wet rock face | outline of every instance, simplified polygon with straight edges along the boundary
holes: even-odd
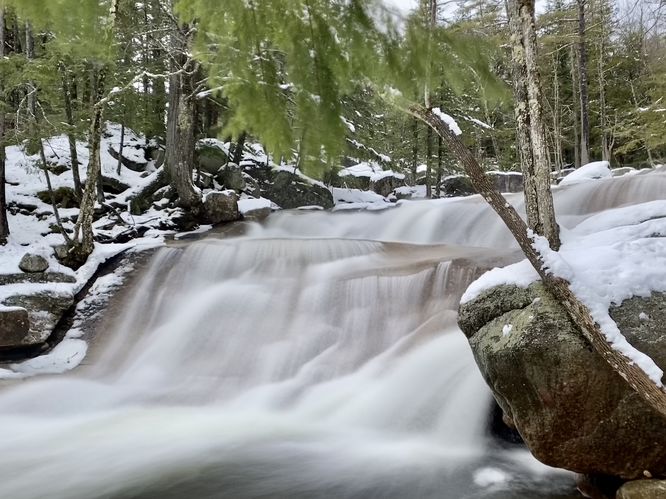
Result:
[[[0,348],[5,348],[23,344],[29,332],[30,323],[28,313],[24,308],[13,307],[11,308],[0,308]]]
[[[24,272],[29,273],[39,273],[44,272],[48,269],[49,265],[48,261],[42,256],[36,254],[26,253],[22,258],[19,264],[19,268]]]
[[[587,474],[608,475],[631,479],[641,477],[646,470],[656,477],[666,477],[666,421],[643,402],[597,353],[592,350],[560,306],[540,284],[534,284],[526,290],[510,286],[503,286],[490,290],[474,300],[461,306],[459,323],[471,346],[478,366],[507,418],[513,422],[534,455],[545,464]],[[666,367],[666,295],[654,294],[649,298],[631,298],[610,312],[620,329],[632,344],[655,360],[660,367]]]

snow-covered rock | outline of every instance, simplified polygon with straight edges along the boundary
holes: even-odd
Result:
[[[598,161],[596,162],[592,162],[582,166],[565,177],[562,180],[559,185],[569,185],[585,181],[603,179],[612,177],[612,172],[608,161]]]

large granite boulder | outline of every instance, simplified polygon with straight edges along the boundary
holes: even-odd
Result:
[[[238,198],[235,192],[231,191],[215,191],[207,194],[204,200],[204,212],[206,220],[210,223],[215,224],[235,221],[240,218],[240,214],[238,206]]]
[[[502,286],[489,290],[470,302],[460,305],[459,325],[467,336],[479,368],[506,416],[517,428],[532,453],[545,464],[591,475],[607,475],[630,479],[641,477],[646,472],[655,477],[666,477],[666,420],[648,406],[588,344],[560,306],[538,282],[526,289],[510,286]],[[648,298],[634,297],[611,310],[612,316],[630,343],[654,359],[661,368],[666,368],[666,294],[655,294]]]
[[[384,197],[388,196],[396,189],[405,185],[405,176],[401,174],[389,174],[370,179],[370,190]]]
[[[262,186],[262,196],[272,201],[283,209],[289,209],[307,206],[319,206],[325,209],[333,208],[334,204],[333,197],[329,190],[317,184],[312,184],[296,175],[287,171],[281,171],[276,174],[272,183]]]
[[[63,316],[70,308],[74,303],[74,296],[68,291],[45,290],[32,294],[10,296],[4,300],[2,304],[9,307],[18,307],[26,309],[30,322],[28,334],[23,336],[19,342],[15,344],[5,346],[21,346],[32,345],[42,343],[47,340]]]
[[[666,498],[666,481],[660,480],[636,480],[624,484],[618,491],[616,497],[618,499],[653,499]]]
[[[225,188],[240,192],[244,191],[247,187],[247,183],[243,174],[239,166],[233,163],[230,163],[219,170],[216,175],[215,178],[219,184]]]
[[[28,313],[26,309],[19,307],[0,307],[0,348],[4,348],[22,345],[29,333],[30,323]]]

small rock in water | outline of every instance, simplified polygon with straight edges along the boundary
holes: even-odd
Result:
[[[19,268],[24,272],[29,273],[37,273],[44,272],[48,269],[49,265],[48,261],[44,257],[40,255],[30,253],[26,253],[22,258],[19,264]]]

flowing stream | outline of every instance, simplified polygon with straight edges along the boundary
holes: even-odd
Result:
[[[135,286],[123,292],[123,304],[96,338],[88,364],[71,373],[14,383],[0,391],[0,497],[75,499],[106,498],[558,498],[573,497],[572,476],[541,466],[522,449],[502,446],[488,431],[491,398],[455,321],[458,298],[480,269],[518,258],[510,236],[479,198],[406,203],[379,213],[286,212],[273,215],[264,225],[249,224],[243,237],[212,234],[200,241],[174,244],[157,252]],[[654,173],[572,186],[556,192],[556,206],[565,230],[596,211],[624,204],[662,198],[666,187],[666,174]]]

